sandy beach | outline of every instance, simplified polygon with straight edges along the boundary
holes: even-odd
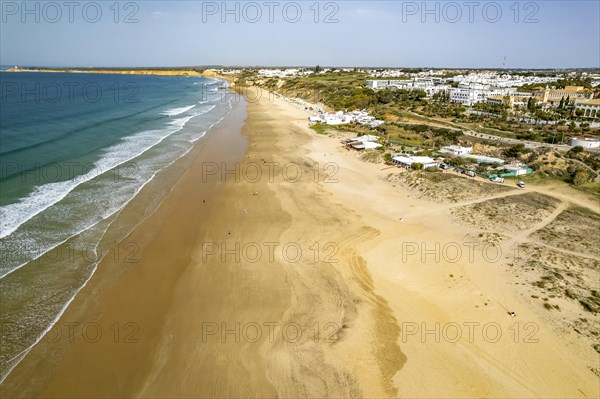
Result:
[[[52,331],[31,351],[0,386],[1,397],[300,397],[553,397],[599,397],[598,377],[590,369],[599,356],[569,331],[561,331],[518,285],[522,278],[509,266],[515,263],[514,246],[544,228],[571,205],[595,208],[596,203],[565,190],[541,187],[528,190],[552,198],[546,212],[537,212],[491,250],[483,250],[485,236],[465,222],[461,209],[491,200],[520,196],[519,190],[482,190],[477,196],[450,202],[428,201],[389,174],[399,174],[398,168],[364,162],[354,152],[344,149],[337,138],[317,134],[307,127],[307,112],[261,90],[251,95],[190,154],[189,166],[155,213],[139,220],[138,226],[119,244],[136,243],[135,263],[118,256],[107,257]],[[135,220],[152,192],[147,190],[118,217]]]

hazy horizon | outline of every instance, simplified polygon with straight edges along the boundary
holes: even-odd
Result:
[[[484,69],[557,69],[596,68],[600,66],[600,4],[594,1],[485,2],[395,2],[390,1],[288,2],[256,2],[151,1],[110,3],[74,2],[72,6],[53,2],[1,2],[0,64],[54,67],[167,67],[208,65],[231,66],[323,66],[346,67]]]
[[[457,71],[464,70],[479,70],[484,71],[488,70],[497,71],[503,70],[508,71],[552,71],[593,70],[600,70],[600,67],[575,67],[553,68],[545,68],[541,67],[537,68],[514,68],[456,67],[408,66],[376,66],[322,65],[318,64],[314,65],[218,65],[175,65],[171,66],[157,65],[150,66],[144,65],[133,65],[117,66],[113,65],[93,66],[71,65],[0,65],[0,68],[11,68],[15,67],[24,68],[73,69],[81,68],[82,69],[179,69],[193,68],[206,69],[218,68],[227,69],[234,69],[239,68],[254,69],[259,68],[272,69],[293,68],[314,69],[317,65],[322,68],[329,68],[342,69],[346,68],[369,69],[413,69],[436,70],[453,70]]]

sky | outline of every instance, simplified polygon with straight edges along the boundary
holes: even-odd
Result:
[[[0,5],[0,65],[38,66],[141,67],[214,65],[235,66],[328,66],[474,68],[568,68],[600,67],[600,0],[484,1],[307,1],[144,1],[28,1],[2,1]]]

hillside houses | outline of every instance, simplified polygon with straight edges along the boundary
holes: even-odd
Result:
[[[548,103],[556,105],[562,100],[568,99],[572,101],[576,99],[586,99],[591,97],[592,93],[581,86],[567,86],[562,89],[553,89],[546,86],[545,88],[537,87],[532,90],[532,94],[535,99],[545,104]]]
[[[354,122],[363,125],[374,128],[384,123],[384,121],[375,119],[375,117],[371,116],[364,110],[362,111],[354,111],[347,113],[340,111],[333,113],[322,112],[317,116],[312,116],[308,118],[309,122],[314,123],[323,123],[329,125],[340,125]]]
[[[479,72],[443,77],[433,71],[414,73],[384,73],[372,74],[373,77],[400,77],[405,79],[371,79],[366,81],[366,87],[376,90],[388,89],[393,90],[401,89],[410,90],[424,90],[428,96],[444,91],[448,93],[452,102],[459,103],[466,106],[471,106],[479,102],[502,103],[502,97],[512,97],[511,106],[520,105],[530,93],[517,93],[517,88],[526,85],[538,84],[542,86],[557,79],[556,77],[542,76],[525,76],[506,74],[495,72]],[[574,92],[570,99],[582,98],[581,88],[569,87],[561,90],[545,89],[541,88],[532,95],[539,97],[543,103],[555,101],[559,101],[562,96],[568,96],[567,92]]]
[[[512,109],[515,107],[526,107],[528,101],[531,97],[531,93],[517,93],[517,95],[505,96],[491,96],[487,97],[486,102],[493,105],[506,105]]]
[[[511,87],[496,87],[479,83],[460,83],[457,88],[452,88],[449,90],[450,96],[450,100],[453,102],[468,106],[471,106],[476,103],[484,101],[489,97],[498,96],[511,96],[516,95],[516,89]]]
[[[446,79],[436,78],[429,79],[401,80],[366,80],[366,87],[376,90],[386,89],[391,90],[396,90],[400,89],[409,90],[424,90],[429,98],[438,92],[445,92],[449,93],[450,99],[453,102],[468,106],[484,101],[489,97],[496,96],[513,96],[517,94],[515,88],[509,87],[492,86],[487,84],[472,82],[459,83],[457,87],[452,87],[445,83]]]
[[[446,91],[450,90],[450,86],[442,83],[446,81],[439,78],[431,78],[427,79],[401,80],[366,80],[366,86],[375,90],[385,89],[394,90],[402,89],[403,90],[422,90],[426,92],[428,96],[432,96],[432,95],[442,91]]]
[[[467,84],[474,83],[497,87],[509,88],[510,87],[518,87],[531,84],[545,84],[556,80],[556,77],[552,76],[531,76],[513,75],[504,73],[492,72],[480,72],[478,73],[471,73],[464,75],[457,75],[452,78],[453,82]]]
[[[276,78],[293,77],[312,75],[315,72],[311,70],[292,68],[285,69],[261,69],[257,72],[260,77],[271,78],[278,77]]]

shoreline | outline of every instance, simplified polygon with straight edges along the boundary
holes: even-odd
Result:
[[[62,278],[65,289],[62,296],[45,294],[16,296],[7,294],[3,297],[18,301],[14,307],[3,306],[3,336],[6,332],[7,344],[22,336],[18,342],[26,345],[12,345],[13,352],[6,351],[12,357],[3,364],[2,382],[19,362],[25,356],[40,342],[48,339],[47,335],[61,319],[63,315],[94,276],[99,262],[106,257],[113,257],[126,262],[135,261],[136,246],[129,242],[121,247],[119,241],[130,234],[140,222],[152,214],[177,183],[195,156],[202,152],[205,142],[229,115],[231,110],[225,116],[209,125],[200,137],[177,158],[159,169],[136,190],[134,195],[126,200],[121,208],[117,208],[108,216],[100,220],[73,234],[43,253],[7,273],[2,283],[7,292],[13,292],[7,288],[32,281],[36,284],[47,281],[49,285]],[[48,306],[48,316],[32,328],[25,328],[14,323],[22,315],[10,311],[18,308],[18,304],[30,307],[32,303],[36,305]],[[65,266],[63,272],[52,277],[53,269],[59,266]],[[122,217],[121,213],[137,214],[135,218],[131,216]],[[41,276],[42,281],[33,280],[36,276]],[[231,109],[232,103],[225,105]]]
[[[157,233],[153,230],[150,236],[139,236],[134,240],[129,239],[139,227],[161,210],[165,201],[172,196],[174,190],[186,176],[191,165],[204,157],[209,160],[215,157],[232,160],[242,156],[241,149],[246,145],[244,138],[234,134],[241,128],[244,118],[244,105],[234,105],[233,110],[222,120],[212,126],[203,139],[196,142],[190,151],[157,174],[151,183],[147,185],[119,211],[97,246],[107,248],[97,267],[69,304],[65,308],[56,322],[29,352],[40,351],[40,355],[33,363],[44,361],[44,353],[72,352],[73,342],[69,342],[67,325],[73,323],[85,313],[84,309],[99,305],[95,300],[96,292],[115,281],[141,260],[138,251]],[[166,194],[155,208],[149,210],[148,205],[153,201],[155,193],[162,191],[165,184],[169,187]],[[208,181],[203,185],[207,190],[207,199],[216,188],[215,182]],[[28,354],[13,369],[6,377],[5,382],[10,381],[13,373],[23,362],[27,361]],[[114,334],[109,329],[110,325],[102,324],[100,334]],[[6,389],[6,383],[1,383],[0,393]],[[123,226],[128,226],[127,231],[123,237]],[[88,319],[81,324],[95,322]],[[231,139],[230,143],[224,143],[226,139]],[[31,368],[38,367],[32,363]],[[120,332],[114,332],[116,337]]]
[[[13,73],[29,72],[38,73],[78,73],[101,74],[114,74],[137,75],[171,76],[206,76],[199,72],[194,70],[175,69],[173,70],[166,69],[162,70],[156,69],[146,69],[142,68],[138,69],[129,69],[125,68],[121,69],[116,68],[96,69],[92,68],[88,69],[84,68],[45,68],[41,69],[35,68],[8,68],[10,69],[0,70],[0,72]]]
[[[376,164],[364,163],[352,152],[340,149],[337,140],[311,132],[306,125],[306,113],[279,99],[271,102],[264,93],[259,102],[247,101],[247,119],[241,132],[249,142],[239,169],[271,164],[273,173],[257,179],[234,171],[229,179],[215,178],[215,194],[206,210],[197,194],[198,178],[202,176],[202,160],[197,159],[154,214],[131,234],[141,245],[141,263],[129,266],[108,261],[67,320],[99,323],[109,338],[92,344],[76,334],[74,342],[60,342],[70,356],[54,358],[51,343],[46,354],[39,351],[37,368],[34,360],[7,379],[13,387],[0,386],[3,395],[58,397],[129,396],[258,397],[435,397],[450,392],[463,397],[554,397],[597,396],[597,379],[578,359],[581,347],[569,347],[513,288],[504,268],[486,261],[479,253],[473,262],[427,262],[415,257],[402,261],[402,244],[462,242],[472,231],[454,223],[449,213],[452,205],[428,203],[388,180],[389,171]],[[493,343],[482,339],[437,342],[406,334],[407,327],[459,322],[496,323],[507,337],[515,321],[506,315],[505,309],[518,309],[519,321],[538,323],[541,345],[516,343],[507,338]],[[254,263],[254,252],[225,252],[236,246],[252,248],[251,244],[279,243],[271,258],[265,254]],[[126,323],[138,325],[137,342],[123,343]],[[289,243],[303,250],[298,260],[279,249]],[[258,325],[263,335],[256,340],[246,327]],[[31,388],[30,378],[45,371],[46,377]],[[118,343],[109,327],[119,322]],[[164,269],[173,258],[178,267]],[[290,325],[302,334],[291,337]],[[120,273],[108,273],[117,266]]]

